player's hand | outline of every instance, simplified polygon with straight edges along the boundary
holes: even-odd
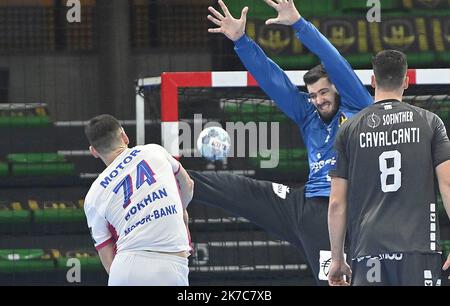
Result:
[[[221,7],[224,14],[223,15],[212,7],[209,5],[208,9],[212,15],[207,16],[208,20],[220,27],[216,28],[209,28],[208,31],[210,33],[223,33],[227,37],[233,41],[237,40],[243,36],[245,32],[246,21],[248,9],[248,7],[244,7],[241,13],[240,19],[234,18],[230,13],[228,9],[222,0],[217,1]]]
[[[268,5],[275,9],[278,13],[277,17],[266,20],[265,24],[268,25],[272,24],[291,25],[297,22],[301,17],[301,16],[296,8],[293,0],[264,0]]]
[[[450,266],[450,254],[449,254],[446,261],[445,262],[443,266],[443,270],[447,270]],[[447,278],[450,279],[450,276]]]
[[[334,261],[332,260],[328,276],[328,282],[330,286],[349,286],[351,282],[352,271],[351,270],[348,264],[344,261],[340,262]],[[347,278],[343,277],[346,276]]]

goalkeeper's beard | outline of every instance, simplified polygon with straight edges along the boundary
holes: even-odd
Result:
[[[327,111],[322,111],[321,112],[320,107],[316,106],[316,108],[319,114],[323,121],[327,123],[331,122],[331,121],[337,113],[340,105],[340,102],[341,98],[339,94],[337,93],[336,93],[334,98],[334,102],[328,101],[321,104],[329,103],[331,106],[331,110]]]

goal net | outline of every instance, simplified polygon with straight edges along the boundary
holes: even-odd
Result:
[[[159,77],[138,80],[136,90],[137,143],[160,143],[189,170],[227,172],[285,184],[294,187],[301,186],[306,182],[310,167],[308,163],[306,149],[297,126],[277,108],[273,101],[261,90],[252,76],[247,72],[177,72],[163,74]],[[190,263],[192,281],[203,284],[225,284],[229,281],[234,283],[253,284],[257,283],[272,284],[308,284],[313,282],[303,256],[294,247],[267,234],[261,229],[242,218],[230,215],[226,212],[192,203],[189,208],[191,232],[195,250]],[[405,94],[405,102],[431,110],[440,116],[448,128],[450,124],[450,69],[419,69],[408,71],[411,85]],[[232,144],[230,157],[223,161],[211,162],[199,157],[196,147],[196,140],[202,129],[211,125],[222,126],[230,135]],[[287,71],[292,82],[305,92],[303,76],[307,71]],[[366,86],[370,84],[371,70],[357,70],[357,74]],[[445,232],[446,221],[440,222],[443,227],[442,238],[450,239],[450,230]]]

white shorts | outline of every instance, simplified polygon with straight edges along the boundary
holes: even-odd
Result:
[[[111,286],[189,286],[188,277],[189,272],[188,263],[188,259],[179,256],[146,251],[133,251],[131,252],[122,252],[116,255],[113,261],[110,271],[108,285]]]

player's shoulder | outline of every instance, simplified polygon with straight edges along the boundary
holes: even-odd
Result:
[[[142,150],[154,152],[164,152],[165,150],[162,146],[154,143],[149,143],[151,144],[140,145],[142,146],[136,146],[135,148],[139,150]]]
[[[94,182],[94,183],[91,187],[87,193],[85,197],[84,204],[84,210],[86,211],[90,210],[97,201],[96,202],[97,197],[98,199],[99,193],[96,182]]]
[[[85,203],[84,205],[85,209],[91,205],[91,203],[96,203],[98,198],[100,198],[102,194],[105,189],[102,185],[101,183],[104,179],[105,175],[105,173],[107,173],[108,168],[106,168],[103,172],[98,175],[98,176],[92,184],[87,193],[85,197]]]
[[[430,116],[434,115],[433,113],[426,109],[422,108],[418,106],[413,105],[406,102],[402,102],[401,105],[405,108],[409,109],[418,113],[423,116]]]
[[[83,208],[85,213],[87,214],[93,207],[93,202],[86,197],[85,201],[84,202]]]
[[[431,111],[405,102],[404,104],[406,108],[407,108],[416,113],[433,129],[434,126],[441,124],[443,124],[442,119],[436,114]]]
[[[151,144],[146,144],[145,146],[150,149],[163,150],[165,150],[161,145],[153,143],[149,143]]]
[[[140,150],[144,151],[147,155],[148,156],[162,157],[166,157],[169,156],[169,152],[163,147],[161,145],[152,143],[153,144],[148,144],[141,146],[140,145]]]

